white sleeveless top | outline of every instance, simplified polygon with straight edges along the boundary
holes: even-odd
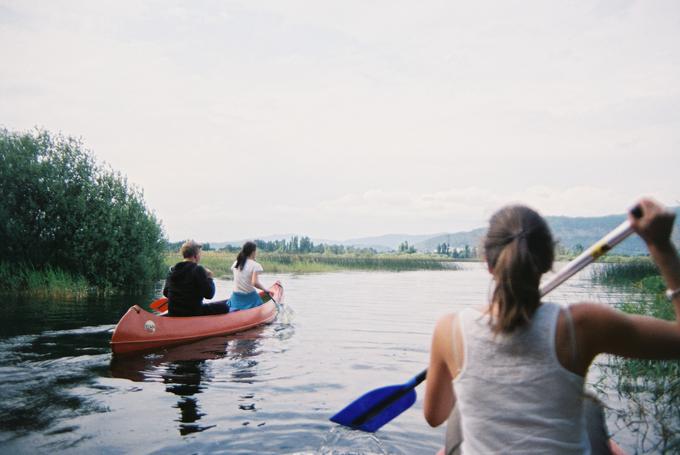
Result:
[[[251,259],[247,259],[242,269],[236,268],[236,260],[232,265],[231,269],[233,273],[234,281],[233,292],[250,293],[256,290],[252,283],[252,277],[254,273],[258,273],[263,271],[263,267],[257,262]]]
[[[501,453],[544,454],[590,454],[583,410],[583,396],[584,378],[565,369],[558,361],[555,349],[555,334],[560,308],[557,304],[543,303],[536,311],[529,326],[520,329],[509,335],[494,335],[488,324],[490,317],[472,309],[464,309],[459,315],[464,345],[464,362],[460,373],[453,382],[460,410],[463,442],[461,448],[463,454]]]

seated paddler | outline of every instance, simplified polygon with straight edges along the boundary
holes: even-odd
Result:
[[[243,246],[231,268],[233,275],[233,280],[234,284],[233,291],[228,303],[231,311],[243,310],[253,308],[263,304],[263,301],[256,289],[259,289],[269,294],[268,290],[259,280],[259,276],[263,271],[263,266],[256,261],[257,248],[255,243],[248,241]]]
[[[218,314],[223,314],[230,311],[226,301],[203,303],[203,299],[212,299],[215,294],[215,284],[213,280],[213,272],[199,264],[201,257],[202,245],[192,240],[187,240],[179,249],[184,259],[170,268],[162,294],[168,298],[168,316],[198,316]]]

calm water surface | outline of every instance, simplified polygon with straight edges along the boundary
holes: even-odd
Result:
[[[297,275],[265,275],[265,284],[279,278],[285,286],[287,309],[273,324],[238,334],[121,359],[112,357],[108,342],[115,323],[131,304],[148,305],[154,295],[70,303],[29,300],[2,300],[0,330],[0,375],[4,389],[0,403],[0,453],[41,453],[65,450],[76,453],[366,453],[391,454],[434,453],[442,444],[444,428],[429,429],[422,416],[422,385],[415,406],[373,435],[342,429],[328,421],[329,417],[368,389],[403,382],[426,367],[432,327],[441,314],[484,302],[490,286],[489,275],[481,264],[467,263],[458,271],[380,272],[356,272]],[[582,300],[615,302],[625,297],[592,284],[586,271],[550,295],[550,300],[566,303]],[[231,282],[217,280],[217,299],[229,297]],[[624,446],[635,442],[625,428],[616,432]],[[613,396],[613,406],[622,406]]]

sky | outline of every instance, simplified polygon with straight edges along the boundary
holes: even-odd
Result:
[[[289,233],[336,240],[392,233],[418,234],[461,231],[483,226],[494,211],[506,203],[525,202],[546,215],[593,216],[624,212],[640,195],[651,195],[668,205],[680,205],[680,1],[410,1],[388,0],[298,1],[0,1],[0,127],[20,132],[40,128],[80,138],[97,160],[119,170],[143,190],[146,203],[161,221],[169,240],[223,241]]]

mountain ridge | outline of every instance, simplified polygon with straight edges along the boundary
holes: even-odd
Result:
[[[436,251],[438,245],[445,243],[452,248],[479,247],[486,231],[486,227],[480,227],[470,230],[447,233],[429,234],[391,234],[354,238],[340,241],[325,239],[311,239],[316,244],[324,243],[364,248],[372,248],[380,252],[397,250],[402,243],[406,241],[420,251],[427,252]],[[627,214],[614,214],[594,217],[580,216],[575,217],[560,215],[545,217],[559,246],[568,250],[574,250],[581,247],[586,248],[598,240],[627,218]],[[647,253],[647,249],[641,239],[634,237],[626,240],[616,248],[617,254],[628,255],[642,255]],[[298,234],[278,234],[255,238],[267,241],[289,239]],[[236,241],[209,242],[213,248],[221,248],[227,245],[240,246],[246,240]],[[680,233],[676,223],[672,237],[677,246],[680,242]],[[680,207],[671,207],[678,219],[680,219]]]
[[[628,214],[618,214],[595,217],[545,216],[545,218],[559,247],[572,251],[588,247],[596,242],[626,219]],[[487,228],[478,228],[470,231],[447,234],[431,238],[415,245],[416,249],[423,251],[436,251],[437,245],[446,243],[453,248],[461,248],[467,245],[471,247],[480,247]],[[625,255],[643,255],[648,253],[643,241],[638,236],[632,236],[616,247],[616,254]],[[680,232],[676,224],[674,228],[672,238],[675,244],[680,244]],[[680,218],[680,207],[671,208],[676,214],[676,218]]]

